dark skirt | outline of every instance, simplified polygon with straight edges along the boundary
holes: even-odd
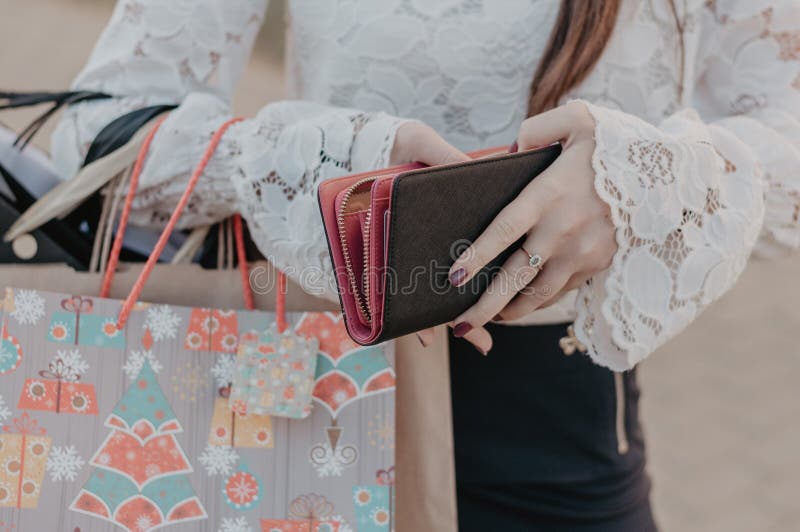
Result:
[[[465,341],[451,337],[450,346],[459,527],[462,532],[493,530],[514,531],[647,532],[656,530],[649,503],[650,482],[645,470],[644,440],[638,417],[639,392],[634,371],[616,377],[612,371],[596,365],[584,354],[564,355],[557,342],[566,334],[566,325],[519,327],[489,325],[495,345],[487,358]]]

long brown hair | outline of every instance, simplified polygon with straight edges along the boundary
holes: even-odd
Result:
[[[586,78],[602,55],[615,27],[622,0],[562,0],[559,13],[548,44],[537,69],[532,83],[528,109],[529,116],[537,114],[557,106],[561,98]],[[683,70],[683,44],[682,39],[683,25],[679,18],[674,0],[669,0],[678,30],[681,35],[681,74]]]

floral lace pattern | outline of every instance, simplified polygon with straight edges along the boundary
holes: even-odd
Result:
[[[698,43],[695,60],[697,81],[684,90],[693,97],[688,103],[700,112],[684,111],[672,114],[656,127],[633,115],[588,103],[596,122],[596,149],[593,159],[598,194],[611,206],[619,249],[610,268],[580,290],[577,306],[576,334],[595,361],[616,370],[627,370],[686,327],[700,312],[732,286],[744,268],[754,245],[761,254],[772,254],[779,248],[800,248],[800,144],[800,85],[800,7],[794,2],[742,2],[716,0],[687,13],[687,43]]]
[[[681,330],[737,279],[754,245],[762,255],[800,246],[800,47],[800,9],[793,0],[676,0],[676,14],[667,0],[624,0],[616,29],[600,62],[570,97],[589,101],[596,124],[597,148],[593,158],[598,193],[612,208],[620,248],[610,268],[579,290],[575,335],[596,362],[619,370],[629,368]],[[425,121],[462,150],[510,143],[525,115],[529,84],[552,27],[560,2],[553,0],[289,0],[292,29],[289,68],[292,95],[307,102],[287,101],[265,107],[259,114],[232,127],[204,175],[182,223],[190,226],[217,220],[237,210],[243,213],[261,250],[309,291],[330,296],[333,292],[329,259],[314,198],[315,185],[322,179],[386,165],[400,121],[391,115]],[[159,132],[143,173],[132,222],[159,226],[170,211],[211,134],[230,114],[229,100],[264,14],[265,0],[122,0],[75,86],[125,96],[114,100],[79,105],[67,111],[54,137],[54,155],[65,176],[72,175],[97,131],[118,115],[145,104],[182,102]]]

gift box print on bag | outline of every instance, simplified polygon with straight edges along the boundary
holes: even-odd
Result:
[[[185,348],[190,350],[203,351],[210,351],[222,353],[235,353],[238,343],[238,325],[236,312],[232,310],[216,310],[201,308],[196,308],[191,311],[188,329],[185,336]]]
[[[0,501],[0,507],[29,508],[36,508],[38,504],[52,439],[48,436],[46,430],[39,426],[38,422],[24,412],[20,417],[13,419],[11,423],[3,426],[3,431],[0,435]]]
[[[88,364],[81,356],[77,349],[67,350],[58,350],[56,355],[45,370],[39,370],[39,378],[29,378],[25,380],[23,391],[19,399],[18,408],[22,409],[39,410],[57,413],[97,414],[98,410],[94,385],[78,382],[88,368]]]
[[[270,448],[274,446],[271,417],[267,415],[240,413],[231,409],[229,403],[236,366],[236,360],[233,355],[219,355],[211,371],[218,387],[218,396],[214,401],[212,422],[208,440],[209,445],[237,447]]]
[[[353,488],[353,500],[355,509],[357,528],[359,532],[388,532],[394,529],[394,466],[386,470],[379,470],[376,474],[376,484],[357,486]]]
[[[290,503],[288,513],[289,519],[261,519],[261,532],[339,532],[343,519],[339,516],[334,515],[334,505],[323,496],[315,494],[300,495]]]
[[[6,336],[20,346],[23,353],[15,370],[0,376],[4,406],[0,408],[0,424],[25,416],[48,429],[46,434],[27,431],[23,489],[3,468],[7,458],[18,455],[22,437],[16,432],[0,431],[0,521],[15,523],[15,530],[88,530],[106,532],[162,527],[205,532],[224,530],[260,530],[263,522],[281,530],[357,532],[365,511],[354,503],[353,487],[380,486],[374,473],[394,463],[394,381],[392,345],[363,348],[349,341],[338,313],[288,313],[286,332],[317,342],[310,414],[304,420],[231,411],[229,400],[238,351],[218,351],[211,341],[206,350],[188,349],[185,342],[195,308],[138,303],[121,331],[122,345],[83,344],[84,332],[78,331],[79,341],[55,342],[49,336],[52,315],[63,311],[62,301],[74,296],[37,291],[28,301],[43,300],[42,308],[26,311],[24,321],[16,320],[5,307],[0,310],[0,323],[7,322]],[[276,323],[274,313],[236,310],[237,345],[257,344]],[[114,319],[121,309],[121,301],[92,297],[91,315]],[[81,385],[91,386],[86,408],[70,399]],[[317,502],[300,506],[291,504],[310,494],[318,494]],[[29,447],[33,437],[41,438],[42,447]],[[153,399],[139,387],[144,379]],[[277,385],[285,388],[288,382],[279,379]],[[62,396],[56,401],[60,379]]]
[[[48,339],[54,342],[71,344],[124,349],[125,345],[124,333],[116,327],[117,322],[115,316],[93,314],[94,302],[92,298],[77,296],[71,296],[61,300],[60,304],[61,310],[52,313],[48,335]]]

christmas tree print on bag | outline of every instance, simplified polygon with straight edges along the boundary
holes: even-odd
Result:
[[[89,366],[76,349],[59,350],[46,369],[38,371],[41,378],[26,378],[18,405],[19,409],[39,410],[57,413],[70,413],[92,415],[98,415],[98,410],[94,385],[78,382]]]
[[[22,361],[23,352],[21,346],[16,338],[9,334],[7,325],[7,319],[4,319],[0,331],[0,375],[9,374],[18,368]]]
[[[92,314],[94,303],[90,297],[72,296],[61,300],[60,305],[62,310],[53,312],[48,331],[47,339],[53,342],[80,345],[112,348],[121,350],[125,348],[125,339],[123,330],[118,329],[116,317]]]
[[[52,438],[46,435],[46,430],[38,425],[38,423],[25,412],[18,418],[14,418],[11,423],[4,426],[0,439],[0,464],[4,464],[0,471],[0,507],[29,508],[37,508]]]
[[[166,399],[149,364],[145,361],[138,376],[106,420],[105,426],[112,430],[90,461],[96,469],[70,506],[71,510],[95,516],[116,524],[129,531],[143,532],[173,524],[206,518],[207,514],[187,478],[193,470],[175,435],[182,432],[182,428]]]

